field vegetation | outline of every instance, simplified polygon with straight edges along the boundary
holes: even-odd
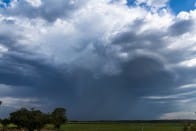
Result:
[[[67,118],[66,113],[66,109],[59,107],[54,109],[51,113],[45,113],[39,110],[33,109],[35,108],[30,109],[22,108],[11,113],[9,117],[0,120],[0,131],[33,131],[196,131],[196,121],[184,120],[176,120],[170,121],[166,120],[152,121],[93,121],[95,122],[89,121],[68,121]]]
[[[43,128],[39,130],[44,131],[196,131],[196,124],[192,123],[186,124],[188,123],[181,122],[175,123],[171,121],[170,123],[154,122],[156,123],[142,123],[124,122],[70,122],[62,124],[59,129],[57,128],[56,128],[54,124],[45,124]],[[7,130],[11,131],[12,130],[17,131],[15,130],[20,130],[20,129],[16,124],[10,123],[4,129]],[[3,130],[3,126],[4,128],[3,124],[0,124],[0,130]],[[25,129],[25,131],[27,130],[29,129]]]
[[[130,123],[93,123],[95,124],[91,123],[80,124],[74,123],[69,123],[69,124],[61,126],[61,130],[66,131],[183,131],[184,125],[182,124],[173,124],[167,123],[163,124],[159,123],[154,124],[152,123],[143,123],[138,124]]]

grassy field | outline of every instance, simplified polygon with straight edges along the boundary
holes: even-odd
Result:
[[[138,124],[130,123],[114,123],[110,122],[94,123],[90,123],[87,122],[83,123],[69,123],[61,126],[61,127],[60,131],[184,131],[184,123],[136,123]],[[54,129],[55,131],[54,126],[55,125],[47,124],[43,130],[44,131],[49,130],[53,131]],[[7,127],[10,131],[16,128],[16,125],[12,124],[9,124]],[[190,128],[186,131],[196,131],[195,124],[191,124],[194,125],[194,129],[190,129]],[[0,125],[0,130],[2,130],[2,125]]]
[[[63,125],[61,128],[62,131],[183,131],[183,124],[173,124],[175,123],[169,124],[150,124],[152,123],[144,124],[139,124],[121,123],[87,123],[79,124],[73,123],[69,123],[71,124]]]

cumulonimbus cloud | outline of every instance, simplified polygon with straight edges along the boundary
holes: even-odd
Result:
[[[190,76],[190,72],[194,72],[195,64],[196,66],[194,57],[195,51],[196,34],[195,30],[196,26],[196,11],[184,12],[175,15],[170,12],[167,6],[167,1],[157,3],[153,0],[149,0],[145,1],[137,0],[134,5],[127,5],[127,1],[121,0],[116,1],[112,0],[77,0],[63,1],[65,0],[54,1],[50,0],[46,1],[38,0],[34,1],[28,0],[23,0],[19,1],[13,1],[3,8],[0,8],[0,59],[0,83],[4,86],[0,90],[10,86],[14,92],[1,96],[6,97],[11,96],[15,98],[28,96],[37,100],[50,101],[49,107],[60,105],[66,106],[71,110],[69,115],[74,119],[104,119],[155,118],[159,117],[161,113],[165,113],[171,111],[176,107],[172,106],[172,101],[143,99],[155,96],[170,95],[181,92],[178,91],[178,87],[186,84],[194,83],[194,73]],[[144,102],[152,105],[151,108],[157,108],[158,111],[150,116],[141,113],[137,116],[133,115],[142,107]],[[164,111],[160,102],[167,102],[170,108]],[[153,10],[141,5],[143,3],[153,8]],[[89,113],[94,114],[90,118]],[[82,110],[78,111],[79,107]],[[185,98],[179,98],[180,100]]]

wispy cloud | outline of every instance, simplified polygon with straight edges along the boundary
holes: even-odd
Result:
[[[190,83],[192,84],[188,84],[180,86],[179,88],[182,89],[195,88],[196,86],[196,84],[194,83]]]
[[[176,120],[185,119],[196,119],[195,116],[195,112],[170,112],[172,113],[167,113],[161,116],[160,119],[178,119]]]
[[[39,104],[38,105],[39,100],[34,98],[22,98],[6,97],[2,97],[0,98],[3,103],[3,106],[15,108],[17,108],[15,109],[23,107],[34,108],[38,108],[42,106]]]
[[[158,100],[169,99],[173,99],[182,98],[186,96],[190,96],[191,95],[196,94],[196,91],[191,91],[187,92],[179,93],[173,95],[159,96],[148,96],[143,98],[154,100]]]

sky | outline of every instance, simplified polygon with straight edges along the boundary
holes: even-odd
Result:
[[[0,99],[3,103],[0,108],[0,116],[4,117],[8,116],[10,112],[23,107],[40,109],[45,112],[51,111],[56,107],[66,107],[69,120],[138,120],[161,119],[195,119],[196,103],[196,12],[196,0],[77,0],[0,0]]]

